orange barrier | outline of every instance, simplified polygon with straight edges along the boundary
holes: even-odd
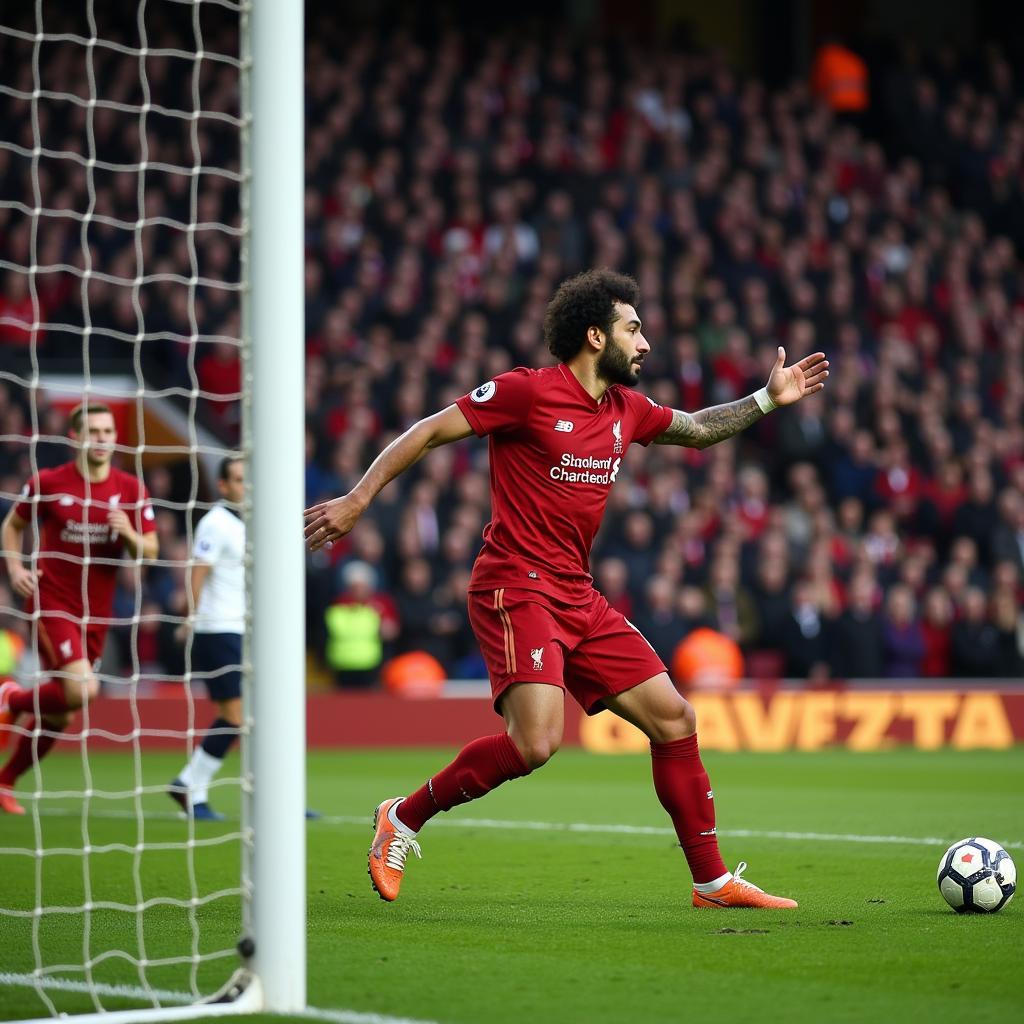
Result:
[[[957,689],[861,689],[852,687],[821,690],[770,688],[691,694],[697,713],[702,748],[729,751],[816,750],[834,746],[867,751],[908,744],[924,750],[943,747],[1003,749],[1024,741],[1024,686],[997,689],[982,683]],[[486,697],[408,699],[384,692],[358,693],[312,693],[307,700],[307,736],[310,749],[400,746],[458,746],[479,735],[498,732],[503,726]],[[607,712],[588,719],[570,701],[567,705],[565,743],[605,753],[647,750],[644,735]],[[183,749],[183,739],[167,734],[188,728],[187,705],[180,692],[136,701],[140,742],[146,748]],[[92,748],[124,749],[136,726],[130,701],[104,697],[91,707],[89,744]],[[213,717],[205,703],[196,713],[194,724],[202,729]],[[78,725],[73,724],[67,739],[73,739]]]
[[[744,674],[744,659],[739,645],[729,637],[707,627],[700,627],[689,633],[677,646],[672,657],[672,677],[677,684],[688,689],[713,690],[733,689],[740,684]]]

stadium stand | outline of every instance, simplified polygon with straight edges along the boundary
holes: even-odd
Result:
[[[446,27],[432,40],[402,31],[349,33],[328,17],[309,25],[305,291],[307,298],[307,504],[347,490],[382,446],[411,423],[513,365],[550,363],[540,332],[545,303],[561,278],[594,264],[629,271],[642,285],[645,332],[653,343],[641,387],[659,402],[690,409],[737,398],[761,386],[780,342],[792,358],[821,347],[833,365],[824,396],[772,415],[741,437],[707,450],[632,449],[592,561],[667,662],[687,632],[708,625],[740,643],[750,674],[766,676],[1020,676],[1024,671],[1024,109],[1019,78],[996,48],[979,65],[945,55],[889,71],[869,123],[887,129],[876,138],[835,117],[803,81],[772,91],[709,54],[538,38],[513,31],[478,38]],[[363,562],[397,609],[400,629],[384,655],[426,650],[455,678],[481,673],[461,598],[488,512],[485,446],[472,440],[436,453],[386,491],[347,541],[309,559],[308,617],[310,650],[323,661],[326,611],[344,587],[346,566]],[[136,330],[124,288],[94,280],[93,370],[130,371],[133,348],[102,328]],[[16,495],[28,473],[26,392],[0,380],[0,491]],[[0,277],[0,368],[23,370],[34,317],[23,274]],[[84,315],[77,280],[54,273],[39,278],[41,321],[76,325]],[[211,341],[195,359],[204,391],[230,395],[240,380],[235,347]],[[165,282],[144,294],[147,319],[188,336],[183,290]],[[235,296],[208,290],[198,302],[201,336],[238,336]],[[148,346],[142,366],[153,385],[180,384],[185,343]],[[47,366],[74,371],[82,354],[79,334],[40,329],[35,336]],[[237,224],[237,194],[221,179],[202,182],[199,219]],[[81,260],[77,227],[55,221],[40,238],[46,264]],[[197,232],[200,271],[216,278],[239,258],[232,239]],[[0,208],[0,250],[28,265],[29,217]],[[132,234],[97,230],[93,242],[107,264],[133,274]],[[145,602],[171,611],[183,607],[181,575],[150,573]],[[95,55],[103,95],[138,101],[114,54]],[[70,206],[86,209],[83,179],[55,161],[46,184]],[[237,403],[205,400],[204,421],[228,443],[237,439]],[[135,218],[135,198],[112,181],[96,195],[96,212]],[[2,95],[0,132],[16,139],[30,122],[28,100]],[[57,50],[41,63],[49,88],[64,88],[85,72]],[[0,195],[31,203],[31,185],[0,149]],[[53,147],[81,151],[81,123],[70,109],[66,121],[41,126]],[[188,199],[154,175],[146,201],[175,217]],[[131,153],[138,140],[105,136],[97,113],[98,143],[111,160]],[[143,638],[148,662],[173,661],[173,647],[158,631]],[[189,163],[188,138],[162,135],[161,160]],[[168,269],[189,273],[185,248],[152,253]],[[204,101],[212,110],[236,108],[227,82]],[[183,524],[165,511],[159,527],[180,549]],[[175,75],[172,62],[151,58],[150,74]],[[208,153],[226,144],[211,128],[202,139]],[[175,499],[173,473],[151,488]]]

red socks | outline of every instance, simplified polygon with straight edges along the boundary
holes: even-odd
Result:
[[[715,812],[710,781],[701,761],[696,735],[675,741],[651,745],[654,786],[659,799],[671,818],[695,883],[707,883],[720,877],[728,871],[720,855],[715,830]]]
[[[706,883],[725,875],[728,871],[720,855],[715,830],[715,811],[709,779],[701,760],[695,735],[676,741],[651,745],[654,784],[658,797],[672,819],[695,883]],[[400,803],[395,813],[408,828],[418,832],[426,821],[438,813],[482,796],[506,781],[529,774],[529,769],[515,745],[506,733],[475,740],[462,749],[454,761]]]
[[[13,693],[9,698],[9,707],[12,712],[34,714],[37,710],[37,698],[38,700],[38,711],[44,714],[54,714],[69,710],[62,681],[52,680],[41,685],[36,689],[22,689]]]
[[[42,760],[56,742],[57,736],[44,733],[35,738],[31,733],[37,723],[34,717],[25,722],[24,728],[30,731],[28,735],[20,734],[6,763],[0,771],[0,785],[11,788],[18,778],[28,770],[37,759]],[[69,710],[62,682],[58,680],[51,680],[34,689],[20,689],[9,695],[8,704],[10,710],[16,714],[26,713],[34,716],[37,710],[43,715],[60,713]],[[59,732],[52,723],[44,721],[41,728],[51,733]]]
[[[395,812],[402,823],[414,831],[419,831],[425,822],[438,813],[480,797],[505,782],[529,774],[530,770],[524,761],[518,749],[508,735],[504,733],[478,739],[465,746],[455,760],[430,779],[426,784],[402,801]]]
[[[28,735],[19,735],[13,752],[6,763],[0,771],[0,785],[9,788],[13,787],[17,779],[28,770],[37,759],[41,760],[49,751],[56,741],[57,735],[40,734],[37,741],[30,731]],[[33,717],[26,722],[24,728],[32,731],[35,727],[36,721]],[[53,733],[58,732],[52,726],[44,721],[43,728]]]

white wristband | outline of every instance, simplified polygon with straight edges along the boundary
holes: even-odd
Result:
[[[777,408],[777,406],[768,393],[767,387],[764,387],[754,393],[753,396],[762,413],[766,414]]]

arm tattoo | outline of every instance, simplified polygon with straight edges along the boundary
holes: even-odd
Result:
[[[717,442],[731,437],[762,418],[763,414],[752,395],[731,403],[707,408],[692,414],[678,410],[673,410],[673,417],[665,431],[654,439],[654,444],[677,445],[702,449]]]

